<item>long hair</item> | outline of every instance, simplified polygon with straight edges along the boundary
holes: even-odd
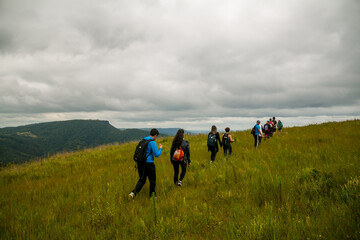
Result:
[[[216,134],[217,130],[217,128],[214,124],[211,128],[211,132],[214,134]]]
[[[172,143],[172,147],[174,147],[176,149],[180,147],[182,143],[184,136],[184,131],[183,129],[179,129],[176,134],[174,138]]]

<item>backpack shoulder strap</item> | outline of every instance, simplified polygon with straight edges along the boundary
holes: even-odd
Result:
[[[148,139],[150,140],[144,140],[147,141],[147,147],[148,147],[150,142],[155,140],[152,139]],[[150,148],[150,152],[146,157],[146,158],[151,155],[152,152],[152,148]]]

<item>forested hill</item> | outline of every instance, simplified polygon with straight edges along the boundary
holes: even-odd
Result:
[[[86,148],[92,148],[97,146],[116,142],[120,143],[130,141],[137,140],[148,135],[148,131],[133,129],[120,130],[112,126],[108,121],[94,120],[72,120],[68,121],[62,121],[42,123],[16,127],[0,128],[0,164],[15,163],[25,162],[31,159],[51,155],[58,152],[67,151],[71,151]]]

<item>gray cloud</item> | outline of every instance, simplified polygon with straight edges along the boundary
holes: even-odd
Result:
[[[17,0],[2,0],[0,6],[0,121],[4,127],[10,122],[26,122],[80,118],[101,118],[116,122],[121,127],[128,127],[151,120],[170,125],[186,124],[191,125],[191,121],[205,122],[224,117],[243,118],[274,116],[290,117],[303,116],[360,116],[360,90],[360,54],[359,37],[360,3],[355,0],[335,1],[270,1],[259,3],[250,0],[236,1],[131,1],[55,1],[35,0],[30,2]]]

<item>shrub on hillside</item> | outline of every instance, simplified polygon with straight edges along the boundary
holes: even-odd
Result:
[[[329,196],[337,185],[336,181],[330,174],[318,170],[313,168],[305,168],[300,171],[296,176],[295,185],[296,192],[301,196],[307,197],[307,198],[311,199],[315,198],[319,196]]]
[[[360,177],[354,177],[356,178],[351,178],[348,182],[341,187],[342,188],[341,195],[341,200],[347,204],[350,208],[352,212],[354,220],[355,219],[360,220]]]
[[[356,178],[351,178],[347,183],[342,186],[342,200],[347,203],[352,200],[359,200],[360,202],[360,177],[354,177]]]

